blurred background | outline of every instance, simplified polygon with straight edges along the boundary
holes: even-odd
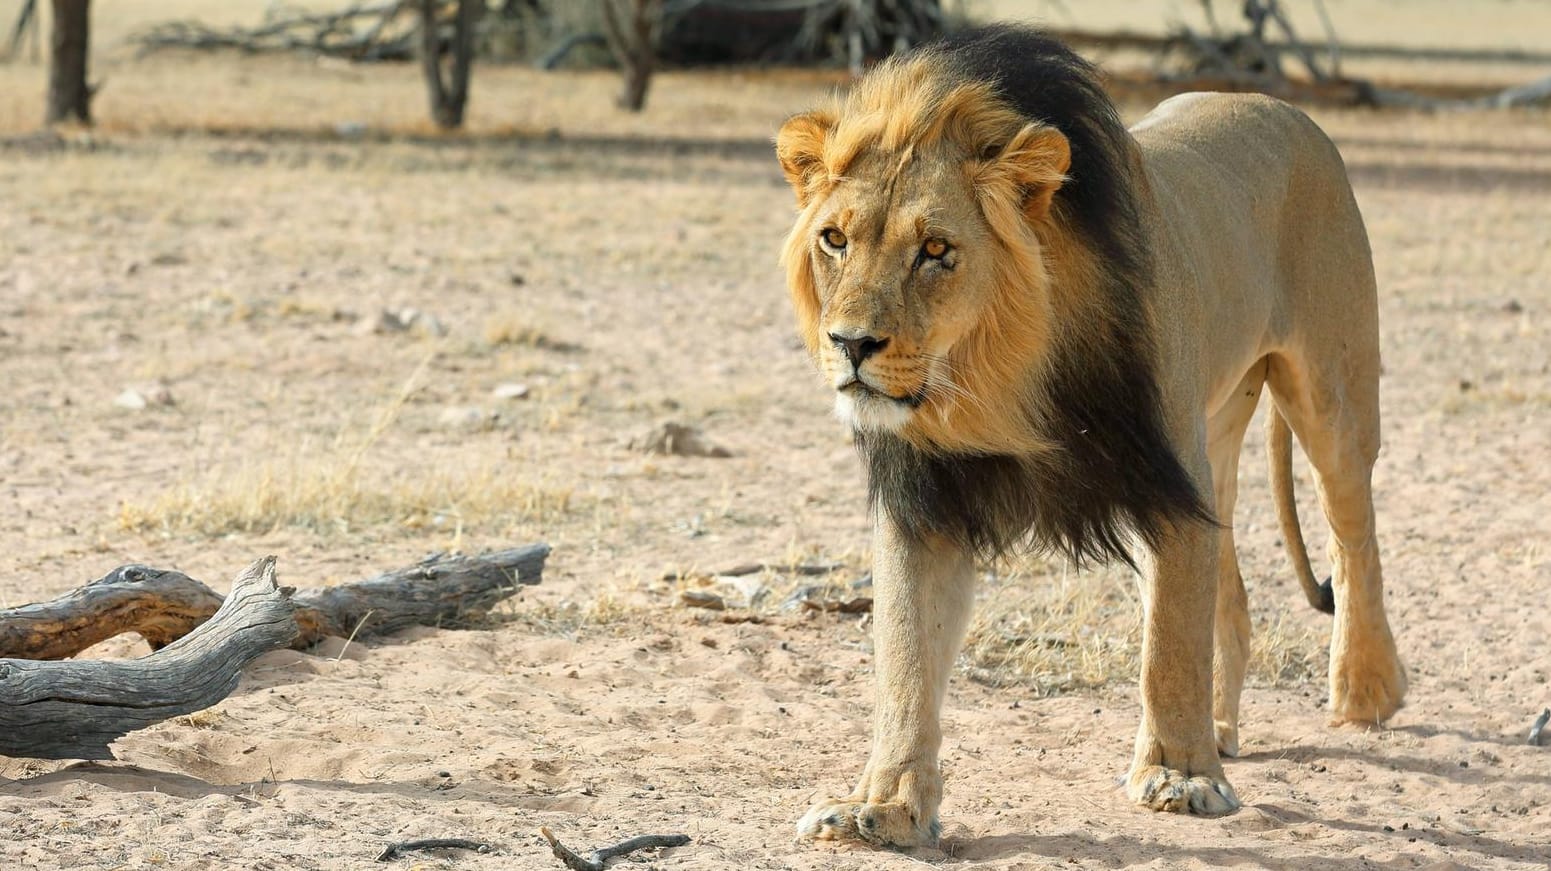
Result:
[[[91,118],[108,130],[264,127],[407,131],[420,121],[478,132],[534,130],[557,124],[554,101],[601,70],[613,70],[622,78],[610,100],[565,100],[565,122],[606,126],[610,104],[637,112],[649,103],[654,74],[663,74],[665,113],[683,110],[684,91],[751,74],[801,81],[802,73],[828,75],[838,84],[887,54],[967,23],[1014,19],[1047,27],[1102,63],[1119,88],[1250,88],[1301,99],[1354,104],[1391,105],[1483,97],[1551,74],[1551,6],[1530,0],[1152,0],[445,0],[307,0],[275,2],[4,0],[0,4],[0,130],[25,131],[43,119]],[[746,105],[735,99],[723,103],[708,122]],[[52,74],[56,105],[39,106]]]

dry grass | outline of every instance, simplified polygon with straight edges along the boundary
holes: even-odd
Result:
[[[520,347],[567,352],[579,350],[579,346],[557,338],[542,324],[534,320],[531,316],[514,312],[503,312],[489,315],[485,320],[482,333],[485,343],[492,347]]]
[[[390,524],[409,530],[444,529],[456,539],[475,528],[505,527],[562,515],[573,509],[575,495],[567,489],[547,487],[515,480],[507,469],[492,466],[463,469],[414,468],[383,472],[340,461],[339,455],[328,452],[251,465],[236,462],[143,501],[123,501],[118,512],[118,526],[125,531],[220,536],[235,533],[266,533],[285,528],[297,528],[324,535],[347,535],[363,527]]]
[[[492,612],[492,618],[521,625],[539,634],[574,639],[590,630],[622,628],[632,632],[639,632],[648,617],[647,609],[637,605],[632,605],[611,593],[603,593],[585,602],[579,602],[567,599],[559,602],[530,602],[509,611]]]
[[[986,574],[959,663],[970,679],[993,686],[1017,686],[1031,689],[1041,696],[1136,682],[1140,668],[1142,609],[1133,574],[1118,567],[1080,574],[1030,557]],[[720,598],[735,621],[741,614],[767,619],[793,614],[793,595],[806,587],[809,601],[837,603],[871,595],[872,590],[851,585],[868,560],[851,554],[832,574],[815,577],[791,573],[776,566],[756,574],[729,579],[693,568],[669,572],[678,580],[650,582],[637,590],[667,598],[681,607],[683,593],[709,593]],[[1288,619],[1287,609],[1273,606],[1252,611],[1253,631],[1247,682],[1264,686],[1296,685],[1317,679],[1324,669],[1324,647],[1328,640]],[[832,561],[795,550],[785,562],[793,566]],[[855,615],[840,614],[822,618],[840,621],[855,622]]]
[[[1134,577],[1118,568],[1081,574],[1030,562],[992,579],[969,630],[961,660],[971,679],[994,686],[1025,686],[1042,696],[1109,684],[1135,682],[1140,670],[1142,610]],[[1321,671],[1321,639],[1287,621],[1283,610],[1252,614],[1254,621],[1248,681],[1266,686],[1307,682]]]
[[[406,530],[443,530],[455,547],[465,533],[477,530],[497,532],[523,523],[553,519],[570,512],[576,501],[574,491],[525,481],[513,474],[508,463],[424,462],[391,465],[373,456],[373,448],[397,424],[408,402],[421,385],[432,357],[425,358],[364,434],[352,434],[347,426],[328,447],[314,450],[300,448],[281,458],[255,462],[242,458],[230,459],[148,500],[121,502],[117,524],[125,531],[217,537],[236,533],[261,534],[292,527],[323,535],[346,535],[369,526],[390,525]]]

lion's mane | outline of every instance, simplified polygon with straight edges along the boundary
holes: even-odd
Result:
[[[1171,524],[1212,519],[1166,436],[1147,307],[1154,267],[1135,187],[1141,182],[1136,147],[1090,65],[1060,44],[1026,28],[1000,27],[963,32],[887,63],[835,113],[836,130],[850,131],[849,141],[834,145],[849,163],[864,148],[910,148],[916,140],[947,135],[983,136],[986,129],[1038,122],[1057,128],[1070,143],[1071,164],[1038,231],[1040,252],[1030,253],[1025,228],[1006,225],[1024,214],[1011,209],[984,210],[1011,268],[999,269],[1001,296],[959,365],[971,380],[980,372],[1014,369],[1014,380],[1002,383],[969,414],[1000,416],[981,431],[1019,434],[1000,445],[955,445],[951,434],[857,432],[857,443],[867,467],[870,500],[912,538],[941,535],[985,558],[1024,548],[1057,551],[1079,564],[1116,559],[1129,563],[1129,532],[1155,545]],[[1021,328],[996,312],[1028,306],[1029,295],[1049,297],[1049,322],[1036,329]],[[817,315],[811,272],[788,263],[803,317],[802,281]],[[867,118],[877,118],[878,134],[869,138]]]

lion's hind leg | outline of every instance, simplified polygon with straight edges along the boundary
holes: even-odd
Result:
[[[1371,475],[1379,445],[1377,347],[1364,353],[1359,347],[1321,367],[1290,353],[1274,357],[1268,377],[1276,402],[1308,456],[1315,475],[1321,505],[1331,529],[1329,553],[1333,569],[1335,608],[1330,670],[1330,705],[1334,721],[1373,724],[1384,722],[1400,708],[1407,685],[1384,608],[1382,574],[1376,537]]]

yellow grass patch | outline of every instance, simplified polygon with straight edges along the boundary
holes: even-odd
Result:
[[[517,480],[508,469],[481,467],[469,469],[413,468],[367,474],[356,466],[336,467],[325,458],[301,457],[286,461],[227,467],[143,501],[126,501],[119,506],[118,523],[126,531],[180,533],[217,536],[233,533],[264,533],[283,528],[300,528],[320,533],[346,534],[366,526],[389,524],[411,529],[442,527],[455,534],[477,527],[500,527],[553,518],[571,510],[574,493],[565,489],[553,489]]]
[[[990,582],[969,629],[961,660],[971,679],[995,686],[1027,686],[1043,696],[1113,683],[1135,683],[1140,671],[1142,609],[1133,575],[1115,568],[1085,574],[1034,565],[1020,566]],[[1247,681],[1254,684],[1277,685],[1306,682],[1321,670],[1323,639],[1287,620],[1283,609],[1251,613],[1254,624]]]
[[[369,526],[390,525],[408,529],[444,529],[455,543],[466,532],[477,528],[497,533],[519,524],[556,519],[572,509],[576,494],[569,488],[553,488],[524,479],[516,462],[438,461],[418,456],[394,464],[372,456],[374,447],[395,424],[423,378],[432,357],[426,357],[406,381],[397,395],[379,411],[368,431],[353,437],[347,428],[325,449],[297,449],[279,458],[227,460],[151,498],[121,502],[117,524],[126,531],[217,536],[235,533],[265,533],[285,528],[299,528],[322,534],[347,534]]]

